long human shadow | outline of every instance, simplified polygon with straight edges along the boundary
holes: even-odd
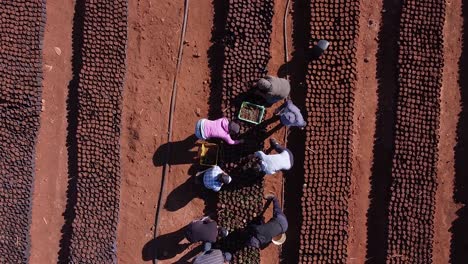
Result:
[[[210,119],[214,119],[222,117],[222,102],[223,68],[225,61],[225,56],[224,52],[226,37],[226,24],[229,7],[229,1],[212,0],[212,4],[214,8],[214,16],[211,40],[212,44],[208,51],[208,61],[211,77],[209,103],[209,110],[208,115]]]
[[[203,192],[203,182],[198,181],[193,177],[189,177],[186,182],[180,185],[171,192],[168,196],[165,203],[164,208],[169,211],[173,212],[178,210],[182,208],[188,204],[192,200],[197,197],[201,197]]]
[[[392,160],[394,149],[394,133],[396,114],[396,96],[398,87],[397,82],[398,74],[397,69],[399,28],[402,5],[401,1],[388,0],[384,0],[383,7],[387,12],[382,13],[382,24],[378,35],[379,43],[377,58],[377,73],[378,85],[377,89],[378,101],[376,116],[375,131],[373,151],[373,162],[371,170],[371,187],[369,195],[370,203],[367,214],[367,242],[366,263],[385,263],[388,246],[387,242],[388,232],[388,210],[390,195],[391,172],[392,170]]]
[[[176,231],[167,234],[161,235],[156,238],[151,240],[146,243],[142,250],[142,261],[165,260],[173,258],[187,249],[191,244],[187,240],[184,244],[185,233],[186,225],[180,229]],[[175,263],[188,263],[188,261],[202,251],[202,245],[199,245],[188,252],[183,256]]]
[[[167,161],[169,165],[189,164],[193,164],[196,159],[197,155],[197,151],[191,151],[194,147],[197,140],[196,136],[193,134],[184,139],[184,140],[167,143],[160,146],[155,152],[153,156],[153,162],[154,166],[163,166]],[[167,151],[170,146],[171,152],[171,157],[167,160]]]
[[[216,193],[204,187],[202,175],[198,176],[192,175],[182,184],[173,190],[167,197],[164,207],[167,210],[173,212],[178,210],[184,207],[191,201],[195,198],[200,198],[204,200],[205,204],[204,215],[212,215],[216,208]]]
[[[58,263],[69,263],[71,238],[73,233],[73,229],[72,225],[76,215],[75,211],[75,207],[77,200],[77,187],[78,165],[78,152],[77,137],[78,111],[79,107],[78,102],[78,88],[80,80],[79,75],[83,64],[82,61],[83,34],[84,24],[85,4],[85,0],[76,0],[75,5],[75,9],[73,21],[72,38],[72,47],[73,51],[72,58],[72,70],[73,76],[69,83],[68,88],[67,113],[68,124],[67,131],[68,169],[68,178],[67,201],[66,207],[63,215],[65,220],[61,230],[62,235],[59,243],[60,247],[58,254]]]
[[[305,149],[306,135],[305,130],[301,130],[292,128],[288,137],[288,144],[287,146],[294,155],[295,165],[292,169],[285,173],[284,194],[284,213],[289,221],[293,221],[297,224],[290,224],[286,233],[288,238],[282,247],[281,258],[281,263],[299,263],[300,232],[302,221],[301,204],[302,188],[304,181],[304,169]],[[290,81],[292,89],[290,96],[295,105],[301,109],[302,113],[306,116],[305,100],[307,93],[307,88],[305,85],[307,70],[307,66],[309,62],[306,55],[309,49],[311,39],[310,12],[310,0],[305,1],[295,0],[292,7],[293,13],[293,41],[294,51],[291,61],[281,66],[277,74],[281,77],[290,76]]]
[[[462,37],[462,52],[459,61],[459,83],[461,99],[461,111],[459,115],[459,120],[457,126],[457,143],[455,147],[455,170],[454,193],[454,201],[463,205],[456,213],[458,217],[453,223],[450,230],[452,234],[451,240],[450,263],[459,264],[468,262],[468,206],[467,208],[468,201],[468,123],[468,51],[467,47],[468,39],[468,20],[466,17],[468,14],[468,4],[466,0],[462,0],[462,7],[463,26]]]

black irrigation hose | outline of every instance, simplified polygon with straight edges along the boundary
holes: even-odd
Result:
[[[163,166],[163,170],[160,189],[160,192],[158,200],[156,213],[155,217],[155,221],[154,232],[153,238],[156,239],[158,232],[158,227],[160,215],[161,204],[163,199],[165,189],[166,177],[168,173],[170,152],[170,144],[172,141],[172,136],[173,118],[174,114],[177,95],[177,81],[178,75],[180,71],[180,67],[182,59],[183,48],[185,36],[189,5],[189,0],[184,0],[184,15],[181,34],[179,46],[179,49],[175,75],[173,81],[171,99],[170,107],[169,118],[167,145],[167,150],[165,162]],[[157,256],[153,260],[154,264],[158,263]]]

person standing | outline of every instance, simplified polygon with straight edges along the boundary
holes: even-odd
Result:
[[[202,119],[197,121],[195,129],[195,134],[197,138],[205,140],[209,139],[218,138],[224,140],[227,144],[233,145],[243,143],[243,140],[233,140],[232,137],[238,135],[240,131],[240,126],[236,122],[230,121],[224,117],[219,119],[214,120]]]

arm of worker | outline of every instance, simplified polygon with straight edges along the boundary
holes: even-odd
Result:
[[[304,119],[301,113],[299,112],[297,113],[296,114],[297,126],[302,129],[304,129],[307,124]]]
[[[218,184],[220,185],[213,185],[212,188],[213,191],[218,192],[221,190],[222,184]]]
[[[273,217],[277,217],[279,215],[284,215],[284,214],[280,206],[278,199],[275,196],[273,199],[272,197],[273,207]]]
[[[263,151],[257,151],[254,153],[255,154],[253,155],[261,160],[265,160],[264,159],[266,155]]]
[[[207,223],[209,223],[215,221],[211,219],[210,216],[206,216],[202,218],[201,221],[206,224]]]
[[[286,109],[288,104],[290,101],[289,99],[288,101],[284,103],[274,111],[275,116],[276,115],[279,115]]]
[[[229,134],[227,132],[222,138],[224,141],[230,145],[235,145],[239,144],[244,143],[244,139],[237,140],[233,140]]]
[[[261,91],[256,88],[254,91],[254,95],[256,95],[264,99],[266,98],[266,94],[265,93]]]

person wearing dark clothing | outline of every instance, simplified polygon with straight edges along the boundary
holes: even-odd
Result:
[[[232,258],[232,255],[228,252],[224,252],[224,254],[221,250],[217,249],[213,249],[215,250],[211,250],[205,251],[200,255],[196,257],[193,263],[194,264],[223,264],[226,262],[230,262]]]
[[[205,249],[207,250],[211,249],[211,243],[215,243],[219,234],[221,237],[225,237],[229,234],[226,229],[217,225],[216,221],[212,220],[208,216],[199,220],[195,220],[190,223],[187,227],[185,234],[186,237],[189,242],[194,243],[201,241],[205,243]]]
[[[266,223],[258,225],[253,225],[249,226],[249,232],[250,238],[247,242],[247,246],[251,246],[257,248],[263,248],[267,246],[271,242],[273,238],[286,232],[288,228],[288,222],[284,214],[279,205],[279,203],[276,197],[272,195],[266,198],[273,201],[273,217]]]

